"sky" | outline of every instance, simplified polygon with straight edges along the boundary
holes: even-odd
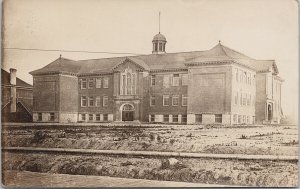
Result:
[[[158,13],[161,12],[161,33],[165,35],[167,39],[166,52],[174,52],[208,50],[217,44],[220,39],[222,44],[256,59],[274,59],[277,64],[280,76],[285,80],[282,89],[282,105],[284,114],[292,116],[297,119],[298,111],[298,2],[294,0],[151,0],[42,0],[6,0],[4,4],[3,22],[4,26],[3,45],[6,48],[59,49],[82,51],[91,51],[145,54],[151,54],[153,36],[158,33]],[[58,58],[60,54],[66,58],[77,60],[119,56],[124,56],[124,54],[85,53],[81,52],[74,53],[41,51],[25,51],[4,49],[2,67],[7,70],[12,67],[17,69],[17,76],[32,85],[32,77],[29,72],[43,67]]]

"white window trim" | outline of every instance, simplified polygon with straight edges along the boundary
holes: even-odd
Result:
[[[95,88],[102,88],[102,78],[96,78],[95,81]],[[100,87],[97,86],[97,81],[101,82],[100,83]]]
[[[81,89],[87,89],[87,79],[85,78],[80,79],[81,83],[80,81],[81,85]],[[83,82],[85,79],[86,87],[84,88],[83,86]]]
[[[163,95],[163,106],[170,106],[170,96],[168,95]],[[167,105],[165,105],[165,97],[167,97],[169,101],[169,104]]]
[[[155,106],[156,104],[156,100],[155,96],[150,96],[150,106]],[[155,100],[155,104],[152,104],[152,99],[154,99]]]
[[[87,83],[88,85],[88,89],[91,89],[95,87],[93,86],[94,87],[90,87],[90,82],[94,84],[96,84],[93,82],[95,82],[94,78],[89,78]]]
[[[90,107],[94,107],[95,106],[95,102],[94,97],[88,97],[88,106]],[[90,103],[93,99],[93,105],[90,105]]]
[[[81,107],[86,107],[88,107],[86,105],[84,106],[83,103],[83,97],[87,98],[85,99],[87,104],[88,103],[88,99],[87,96],[81,96]]]
[[[173,74],[172,77],[172,86],[176,86],[180,86],[180,75],[178,74]],[[174,75],[178,75],[179,76],[175,78],[178,78],[178,84],[176,85],[175,84],[174,80],[175,81],[174,77],[175,79]]]
[[[108,77],[104,77],[103,80],[103,88],[109,88],[109,78]],[[107,86],[105,86],[106,80],[107,82]]]
[[[187,106],[188,102],[188,96],[186,95],[182,95],[182,106]],[[186,104],[183,104],[184,100],[183,102],[183,99],[186,99]]]
[[[100,96],[96,96],[95,101],[96,102],[94,102],[96,107],[100,107],[101,101],[101,97]],[[97,103],[97,99],[99,99],[99,104]]]
[[[172,98],[172,106],[179,106],[179,95],[173,95]],[[174,99],[177,98],[178,100],[178,104],[176,105],[174,105]]]
[[[108,96],[103,96],[103,107],[107,107],[108,105]],[[105,99],[107,99],[107,104],[105,105],[104,101],[105,103]]]

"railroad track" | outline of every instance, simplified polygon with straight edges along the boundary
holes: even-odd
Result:
[[[158,158],[168,157],[183,158],[198,158],[221,159],[225,159],[248,160],[259,160],[280,161],[287,161],[298,162],[298,156],[286,156],[264,155],[257,155],[235,154],[211,154],[197,153],[175,152],[169,152],[147,151],[135,151],[113,150],[105,150],[83,149],[77,149],[55,148],[44,148],[22,147],[3,147],[2,150],[3,152],[26,153],[37,153],[60,154],[83,155],[98,155],[121,156],[133,156],[153,158],[153,157]]]

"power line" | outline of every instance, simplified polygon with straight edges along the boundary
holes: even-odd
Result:
[[[90,53],[101,54],[99,53],[106,54],[122,54],[139,55],[144,55],[142,54],[134,53],[118,52],[102,51],[87,51],[73,50],[57,49],[46,49],[30,48],[21,48],[11,47],[7,47],[2,49],[9,50],[13,50],[30,51],[38,51],[55,52],[64,52],[79,53],[77,52],[82,53]]]

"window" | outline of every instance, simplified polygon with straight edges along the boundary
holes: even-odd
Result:
[[[100,114],[96,114],[96,121],[100,121]]]
[[[108,121],[108,114],[103,114],[103,121]]]
[[[238,93],[237,91],[235,98],[235,103],[237,106],[238,102]]]
[[[244,83],[247,83],[247,74],[248,73],[244,72]]]
[[[154,122],[155,120],[155,115],[150,115],[150,122]]]
[[[89,89],[90,89],[94,87],[94,79],[92,78],[90,78],[88,84]]]
[[[96,78],[96,88],[101,88],[102,84],[101,82],[102,82],[101,78]]]
[[[38,117],[37,121],[42,121],[42,113],[38,113]]]
[[[197,124],[198,123],[202,123],[202,114],[197,114],[195,116]]]
[[[243,105],[246,105],[247,94],[244,94],[243,97]]]
[[[81,107],[86,107],[87,105],[87,97],[85,96],[81,96]]]
[[[242,101],[243,97],[243,94],[241,92],[240,97],[240,105],[243,105]]]
[[[247,106],[250,106],[250,98],[251,98],[248,94],[247,99]]]
[[[163,118],[164,123],[165,122],[169,122],[169,115],[164,115]]]
[[[156,102],[155,100],[155,96],[151,96],[150,99],[150,106],[155,106]]]
[[[159,43],[159,51],[162,51],[162,43]]]
[[[86,114],[81,114],[81,117],[84,122],[86,119]]]
[[[122,74],[121,72],[120,89],[120,94],[123,95],[132,95],[136,94],[136,80],[137,82],[136,76],[137,78],[136,73],[132,73],[132,70],[127,68]]]
[[[50,121],[54,121],[54,113],[50,113]]]
[[[243,122],[244,124],[246,120],[246,116],[244,115],[243,115]]]
[[[240,124],[242,121],[242,116],[240,115],[238,115],[238,123]]]
[[[87,79],[81,79],[81,89],[86,89],[87,87]]]
[[[178,122],[178,115],[173,115],[173,121],[171,121],[175,123]]]
[[[172,98],[172,105],[174,106],[178,106],[179,104],[179,96],[178,95],[174,95]]]
[[[249,116],[248,115],[246,119],[248,120],[245,122],[249,123]]]
[[[89,121],[92,121],[93,119],[93,114],[89,114]]]
[[[188,99],[187,95],[182,95],[182,106],[187,106],[187,103]]]
[[[239,74],[238,73],[238,69],[235,69],[236,73],[236,82],[238,82],[238,78]]]
[[[101,103],[100,96],[97,96],[96,99],[96,106],[99,107]]]
[[[163,78],[163,86],[167,88],[171,87],[170,86],[170,75],[164,75]]]
[[[182,83],[183,87],[184,85],[188,85],[188,74],[182,74]]]
[[[108,88],[109,78],[108,77],[104,77],[103,80],[103,88]]]
[[[93,97],[89,97],[89,106],[94,106],[94,98]]]
[[[215,114],[215,122],[218,123],[222,123],[222,114]]]
[[[240,73],[240,77],[239,81],[242,82],[243,82],[243,71],[241,70],[238,72]]]
[[[103,107],[109,106],[108,105],[108,96],[103,96]]]
[[[187,121],[187,115],[182,115],[182,119],[181,122],[186,123]]]
[[[156,76],[155,75],[151,75],[151,86],[155,86],[156,82]]]
[[[163,95],[163,106],[169,106],[169,95]]]
[[[237,123],[237,115],[235,113],[233,116],[233,123]]]
[[[179,86],[179,74],[173,74],[173,81],[172,85],[175,86]]]

